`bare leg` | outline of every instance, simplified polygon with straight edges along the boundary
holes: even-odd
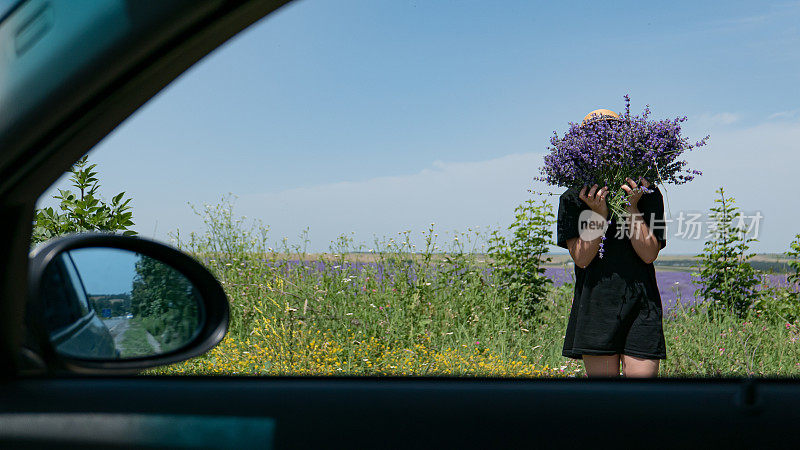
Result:
[[[596,355],[583,355],[584,366],[588,377],[618,377],[620,370],[620,355],[604,355],[600,356]]]
[[[657,377],[659,366],[659,359],[648,359],[636,357],[628,355],[621,355],[622,369],[624,377],[636,378]]]

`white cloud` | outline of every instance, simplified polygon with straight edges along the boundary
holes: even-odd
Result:
[[[370,244],[374,236],[390,236],[405,230],[413,230],[418,237],[421,230],[434,222],[438,231],[465,231],[469,228],[484,227],[511,223],[514,207],[526,199],[542,161],[542,153],[511,154],[487,161],[471,162],[437,162],[415,174],[374,178],[362,181],[343,182],[242,197],[237,203],[237,209],[248,216],[259,217],[272,226],[275,238],[283,236],[293,237],[306,226],[310,227],[313,247],[323,251],[339,234],[354,232],[358,243]]]
[[[767,119],[770,120],[792,120],[797,119],[800,114],[800,109],[793,109],[795,110],[790,110],[777,112],[770,115]]]
[[[737,205],[746,213],[760,212],[764,216],[758,242],[753,244],[753,250],[760,252],[781,252],[786,250],[792,237],[800,231],[800,210],[794,196],[797,189],[797,169],[800,165],[800,122],[767,122],[746,128],[710,130],[711,142],[707,148],[702,148],[687,155],[691,167],[702,170],[705,174],[687,185],[668,187],[669,198],[674,216],[679,210],[707,212],[716,197],[715,190],[724,185],[727,196],[734,196]],[[672,250],[678,252],[696,252],[702,247],[702,242],[675,241]],[[687,134],[694,136],[708,131],[700,129],[695,132],[690,129]]]
[[[237,204],[238,213],[260,218],[272,226],[274,239],[286,236],[293,242],[299,231],[308,226],[311,230],[312,248],[326,250],[329,243],[342,233],[353,233],[357,243],[371,244],[374,235],[390,237],[401,231],[413,230],[418,240],[421,230],[434,221],[438,231],[466,231],[467,227],[507,226],[513,218],[513,208],[531,195],[527,189],[548,190],[546,186],[532,181],[542,163],[542,153],[525,153],[479,162],[437,162],[415,174],[373,178],[368,180],[343,182],[241,197]],[[800,122],[769,122],[748,128],[711,130],[711,144],[687,155],[690,167],[703,170],[704,175],[691,183],[681,186],[667,186],[666,192],[673,219],[681,211],[707,212],[713,204],[716,188],[723,186],[745,213],[760,211],[764,218],[759,242],[753,245],[755,251],[784,251],[794,233],[800,232],[800,213],[791,207],[796,185],[796,171],[800,164]],[[669,253],[698,253],[702,247],[702,241],[672,239],[667,249]],[[698,134],[687,130],[689,137]],[[558,193],[561,189],[549,189]]]
[[[277,241],[286,235],[290,243],[298,243],[297,234],[310,226],[311,250],[327,250],[330,243],[340,234],[354,232],[356,241],[368,245],[372,243],[373,236],[396,236],[396,232],[411,229],[419,243],[420,231],[434,221],[438,231],[466,231],[468,227],[506,226],[512,221],[514,208],[531,195],[527,189],[548,190],[542,183],[532,183],[542,163],[543,152],[510,155],[490,160],[466,162],[436,162],[414,173],[402,176],[384,176],[243,196],[237,201],[235,213],[260,219],[271,227],[271,240]],[[710,145],[687,154],[690,167],[702,170],[705,174],[687,185],[667,187],[666,193],[674,218],[680,210],[706,212],[713,204],[716,189],[720,186],[737,199],[737,204],[746,212],[760,211],[764,217],[762,233],[754,247],[755,251],[783,252],[794,235],[800,231],[800,210],[796,209],[797,169],[800,165],[800,120],[774,120],[743,128],[744,120],[732,126],[711,126],[698,120],[686,122],[685,133],[693,139],[711,133]],[[187,200],[197,205],[218,200],[201,193],[189,196],[186,190],[155,191],[131,189],[124,183],[114,186],[110,177],[105,192],[115,193],[124,190],[133,197],[136,228],[146,236],[167,239],[167,232],[179,228],[184,237],[191,231],[200,231],[205,227],[186,205]],[[664,251],[672,253],[698,253],[703,242],[672,239]]]

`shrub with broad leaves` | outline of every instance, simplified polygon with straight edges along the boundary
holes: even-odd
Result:
[[[716,206],[711,208],[709,218],[714,227],[713,231],[706,242],[702,253],[698,256],[700,260],[697,277],[702,287],[696,291],[696,295],[710,302],[708,312],[727,311],[739,317],[745,317],[759,296],[757,288],[761,279],[760,274],[748,261],[755,255],[749,252],[749,245],[755,238],[747,237],[744,229],[740,224],[741,214],[735,205],[735,198],[725,196],[724,188],[720,187],[717,191],[719,198],[715,199]]]
[[[50,206],[35,211],[32,243],[36,244],[61,235],[90,231],[120,232],[124,235],[136,235],[137,233],[129,228],[134,225],[130,203],[131,199],[125,197],[125,192],[119,193],[112,198],[110,204],[103,201],[99,195],[100,183],[97,177],[96,164],[88,164],[87,157],[82,157],[70,171],[70,180],[77,193],[70,190],[60,189],[58,194],[53,197],[61,202],[57,210]]]
[[[524,315],[534,314],[535,307],[548,293],[552,280],[545,276],[544,264],[550,261],[546,254],[552,241],[552,226],[554,222],[554,216],[551,205],[545,201],[537,202],[529,199],[515,209],[515,220],[507,229],[512,233],[508,238],[495,229],[489,240],[488,254],[492,259],[492,266],[498,273],[501,288],[506,289],[511,299]]]

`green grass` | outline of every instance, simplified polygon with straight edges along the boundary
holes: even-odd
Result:
[[[683,308],[663,322],[669,357],[662,366],[662,375],[675,377],[698,376],[730,377],[749,376],[766,376],[797,377],[800,373],[800,332],[797,321],[790,323],[764,314],[752,313],[749,318],[739,319],[731,315],[720,314],[712,318],[704,311],[693,310],[689,308]]]
[[[434,355],[452,355],[445,364],[439,360],[438,371],[429,371],[435,357],[419,359],[400,373],[410,375],[433,375],[440,373],[472,376],[487,373],[469,365],[458,365],[457,361],[477,352],[498,358],[491,374],[517,376],[516,367],[523,362],[543,371],[537,375],[582,374],[582,363],[561,356],[563,337],[571,306],[573,285],[569,284],[551,290],[532,318],[524,316],[490,277],[480,277],[483,265],[474,260],[473,271],[465,270],[462,276],[415,282],[404,279],[395,283],[384,284],[375,282],[376,272],[368,267],[358,274],[347,270],[346,257],[326,264],[326,270],[320,272],[292,267],[283,255],[240,255],[231,259],[199,254],[223,283],[231,302],[233,317],[228,338],[236,344],[227,347],[213,358],[201,357],[196,366],[197,373],[216,372],[214,365],[226,360],[218,369],[226,373],[277,374],[290,373],[322,374],[313,363],[302,359],[322,357],[316,345],[321,341],[342,349],[332,365],[339,374],[374,375],[393,372],[386,369],[396,351],[418,351],[420,344]],[[668,357],[661,365],[660,376],[681,377],[800,376],[800,334],[797,323],[786,323],[777,318],[755,313],[745,319],[722,315],[712,318],[703,308],[679,308],[663,320]],[[269,358],[281,358],[291,362],[280,370],[239,358],[244,353],[265,355],[271,351]],[[364,342],[375,342],[368,355],[364,354]],[[386,365],[375,364],[388,358]],[[446,272],[447,266],[437,268]]]
[[[154,350],[148,341],[147,336],[148,333],[140,321],[136,319],[130,319],[128,327],[123,336],[121,343],[122,348],[120,357],[125,358],[129,358],[143,356],[150,356],[154,354]]]
[[[332,244],[330,253],[309,256],[300,245],[269,249],[266,228],[256,224],[248,226],[225,205],[205,208],[208,233],[178,241],[184,250],[194,255],[220,280],[228,296],[232,314],[228,338],[216,349],[200,358],[153,373],[203,373],[349,375],[408,375],[521,376],[582,375],[582,363],[560,356],[572,298],[572,284],[550,289],[533,314],[521,308],[486,270],[488,262],[477,247],[478,232],[461,233],[443,243],[432,229],[423,236],[426,245],[416,249],[408,233],[377,241],[372,248],[354,247],[345,235]],[[798,325],[768,312],[754,312],[744,319],[727,316],[710,317],[703,309],[681,308],[663,320],[668,359],[662,362],[660,375],[674,377],[798,376],[800,372],[800,347]]]

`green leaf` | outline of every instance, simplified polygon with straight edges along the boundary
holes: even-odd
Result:
[[[59,189],[58,194],[52,197],[59,201],[59,208],[64,214],[59,214],[50,207],[35,211],[33,227],[33,242],[36,243],[59,235],[94,230],[116,232],[122,231],[124,235],[135,235],[135,232],[126,228],[134,225],[129,205],[132,199],[124,199],[125,191],[113,196],[111,205],[105,203],[98,194],[100,183],[96,164],[87,165],[87,159],[84,155],[69,171],[71,185],[80,191],[76,194],[69,190]]]

